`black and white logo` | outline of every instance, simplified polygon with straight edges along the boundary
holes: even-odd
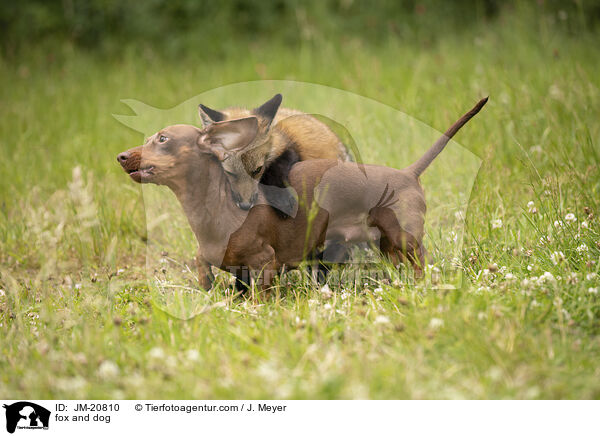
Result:
[[[21,401],[8,405],[2,405],[6,410],[6,428],[9,433],[14,433],[16,429],[48,429],[51,412],[45,408],[34,403],[25,401]]]

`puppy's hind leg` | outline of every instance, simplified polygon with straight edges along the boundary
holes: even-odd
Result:
[[[396,265],[401,262],[405,264],[409,261],[414,270],[415,278],[419,279],[423,277],[423,268],[425,260],[424,255],[424,249],[421,241],[411,234],[405,231],[400,225],[393,211],[389,208],[373,208],[370,213],[371,224],[379,229],[382,235],[380,243],[380,250],[389,257],[392,262]]]
[[[380,249],[394,265],[405,264],[410,263],[413,269],[415,279],[421,279],[423,276],[423,268],[425,264],[425,259],[423,254],[424,250],[421,245],[414,242],[406,242],[411,240],[416,241],[416,239],[406,233],[402,236],[391,242],[387,237],[382,237],[380,243]]]

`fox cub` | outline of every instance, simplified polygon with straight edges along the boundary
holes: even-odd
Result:
[[[222,148],[217,155],[227,176],[235,203],[243,210],[249,210],[258,199],[258,190],[262,189],[265,199],[282,216],[287,216],[287,212],[294,209],[295,201],[292,195],[286,195],[284,189],[268,190],[269,186],[283,188],[287,186],[290,169],[297,162],[312,159],[330,159],[346,161],[352,160],[349,152],[337,135],[325,124],[313,116],[289,108],[279,108],[282,101],[282,94],[277,94],[261,106],[251,110],[243,108],[233,107],[218,111],[201,104],[199,106],[199,114],[206,128],[209,124],[256,116],[258,120],[258,133],[252,142],[240,149]]]

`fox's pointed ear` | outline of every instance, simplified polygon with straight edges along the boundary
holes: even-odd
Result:
[[[282,100],[282,94],[276,94],[276,95],[259,107],[253,110],[254,114],[260,117],[264,117],[268,123],[267,125],[270,126],[281,104]]]
[[[202,104],[199,104],[198,109],[199,115],[202,120],[204,127],[206,127],[215,122],[220,122],[225,120],[225,114],[216,110],[214,110]]]
[[[258,121],[256,117],[249,117],[233,120],[213,123],[207,127],[202,136],[202,140],[209,151],[222,161],[229,155],[240,151],[253,142],[258,132]]]

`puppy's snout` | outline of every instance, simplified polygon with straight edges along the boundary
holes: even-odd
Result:
[[[250,202],[239,202],[237,204],[239,208],[245,211],[249,210],[252,206],[252,203]]]
[[[128,152],[123,152],[119,154],[118,153],[117,160],[122,166],[125,166],[125,164],[129,158],[130,157],[130,153]]]

